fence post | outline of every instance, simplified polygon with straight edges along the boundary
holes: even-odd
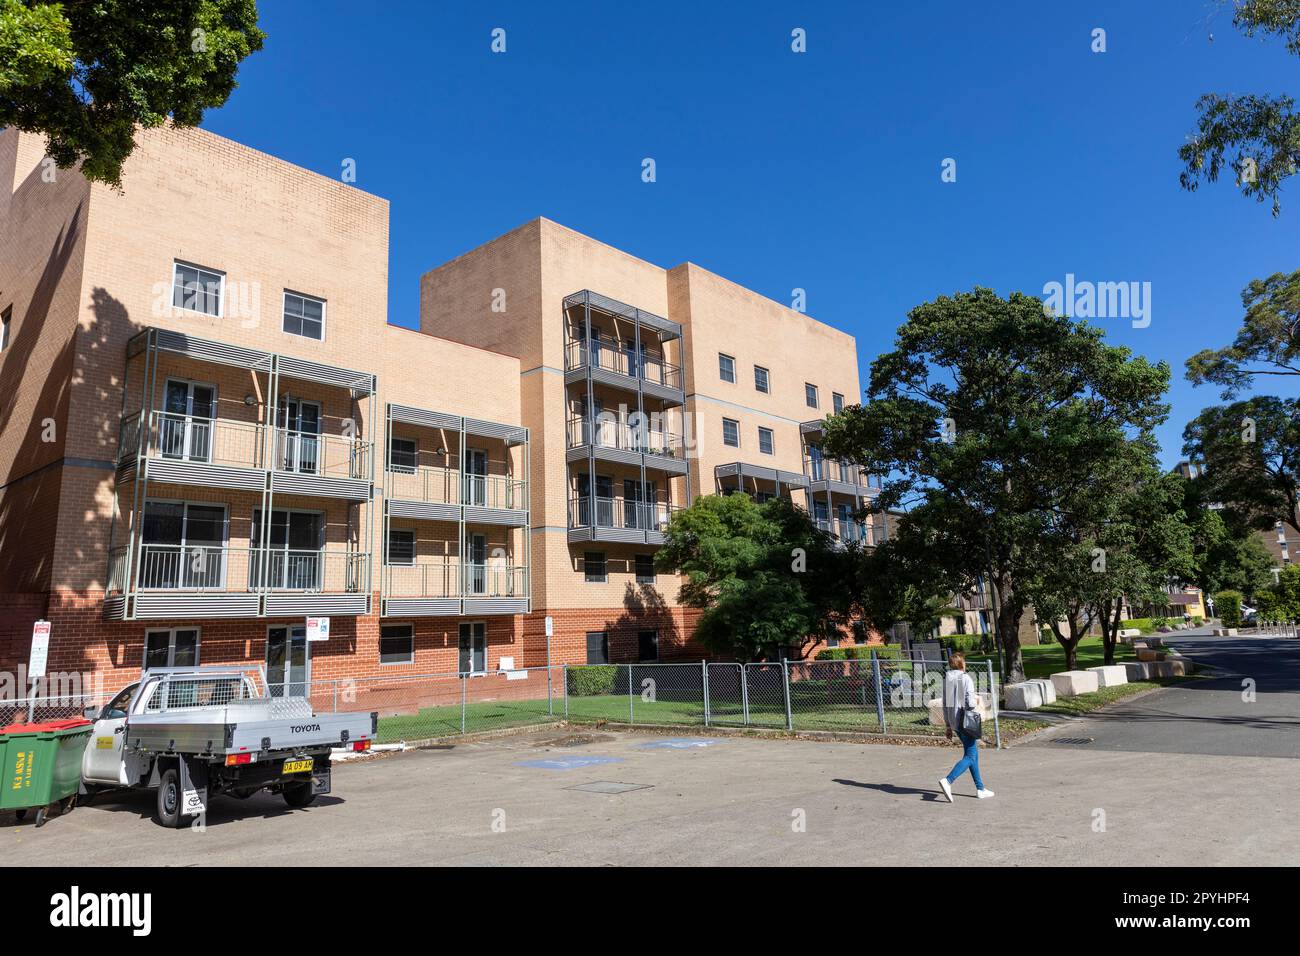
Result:
[[[793,731],[793,724],[788,659],[783,658],[781,662],[782,666],[784,699],[787,729]]]
[[[749,726],[749,708],[747,678],[748,670],[748,665],[744,663],[739,664],[741,672],[742,714],[742,721],[744,726]]]
[[[337,679],[332,682],[333,710],[336,714],[338,711],[338,681]]]
[[[880,725],[882,736],[886,731],[885,712],[883,698],[881,669],[876,650],[871,651],[874,684],[875,684],[877,717]]]
[[[553,701],[552,678],[552,668],[548,659],[547,670],[547,689],[548,711],[548,716],[554,717]]]
[[[992,660],[986,662],[990,692],[991,692],[995,731],[995,739],[996,749],[1001,749],[999,710],[999,694],[993,680]]]
[[[562,665],[562,678],[564,686],[564,716],[567,721],[569,714],[568,685],[567,674],[568,667],[567,662]]]
[[[708,677],[708,662],[702,659],[702,695],[704,724],[707,728],[710,724],[709,678]]]
[[[627,669],[628,696],[629,708],[629,723],[634,725],[634,703],[632,666],[630,663],[626,665]]]
[[[462,699],[461,706],[461,732],[463,735],[466,731],[466,714],[467,694],[468,674],[461,674]]]

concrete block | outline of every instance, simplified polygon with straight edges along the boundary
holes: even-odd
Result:
[[[926,702],[928,713],[928,721],[931,726],[941,727],[945,725],[943,710],[943,698],[935,698]],[[979,703],[977,710],[985,721],[991,721],[993,717],[993,703],[991,693],[977,693]]]
[[[1152,664],[1153,676],[1165,678],[1179,676],[1185,676],[1188,672],[1187,666],[1184,661],[1178,660],[1167,660]]]
[[[1100,688],[1120,685],[1128,683],[1126,671],[1122,665],[1102,665],[1088,668],[1086,669],[1097,674]]]
[[[1094,692],[1099,689],[1098,675],[1089,671],[1074,670],[1058,673],[1051,675],[1051,680],[1059,697],[1072,697],[1084,693]]]
[[[1054,684],[1049,678],[1041,678],[1037,679],[1031,679],[1027,682],[1039,685],[1043,704],[1050,704],[1056,702],[1057,696]]]
[[[1129,682],[1142,681],[1149,680],[1152,675],[1152,669],[1154,665],[1150,663],[1126,662],[1123,666],[1126,671],[1126,677]]]
[[[1155,662],[1163,660],[1166,656],[1163,651],[1159,651],[1153,648],[1142,647],[1137,649],[1137,656],[1139,661],[1144,662]]]
[[[1037,683],[1027,681],[1004,686],[1006,707],[1011,710],[1029,710],[1043,705],[1041,686]]]
[[[1141,630],[1134,628],[1129,628],[1127,629],[1121,629],[1117,632],[1117,636],[1122,640],[1135,638],[1141,636]]]

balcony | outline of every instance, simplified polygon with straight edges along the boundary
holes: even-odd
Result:
[[[158,411],[130,414],[122,420],[119,439],[118,473],[120,481],[138,477],[154,481],[261,492],[271,483],[274,491],[364,501],[370,499],[372,443],[356,438],[276,427],[255,423]]]
[[[644,393],[668,402],[682,403],[684,387],[681,367],[668,361],[661,352],[642,349],[639,359],[633,343],[593,339],[589,348],[586,339],[568,339],[565,344],[565,361],[566,385],[585,380],[589,370],[593,381],[619,388],[635,391],[640,388]]]
[[[684,381],[680,365],[671,362],[663,350],[664,343],[681,340],[682,325],[587,289],[566,297],[563,304],[565,315],[565,385],[588,380],[649,395],[679,405],[684,403]],[[596,323],[608,327],[602,331]]]
[[[680,507],[668,502],[640,502],[624,498],[583,496],[571,497],[568,509],[568,538],[570,542],[597,541],[662,544],[664,532],[672,515]]]
[[[804,457],[803,470],[808,479],[810,493],[829,492],[864,497],[877,493],[880,489],[872,484],[870,476],[862,469],[847,462],[813,455]]]
[[[235,548],[219,545],[141,543],[133,550],[123,547],[111,552],[105,602],[109,619],[152,619],[203,616],[228,618],[309,614],[349,616],[369,613],[369,553],[327,548],[310,550]]]
[[[643,459],[647,467],[674,474],[686,474],[688,470],[685,441],[682,436],[668,431],[635,425],[602,416],[594,419],[579,417],[570,418],[566,425],[567,460],[571,462],[585,460],[591,453],[596,459],[639,467]]]
[[[383,616],[453,616],[527,613],[529,609],[529,577],[527,567],[505,563],[472,563],[449,558],[443,560],[423,561],[408,565],[387,564],[383,568]]]
[[[503,475],[464,475],[458,469],[429,466],[421,466],[411,469],[389,468],[386,473],[388,512],[391,516],[433,520],[458,521],[463,509],[466,522],[521,527],[527,523],[528,503],[527,481]]]
[[[867,544],[873,543],[865,525],[855,521],[838,518],[816,518],[813,523],[821,530],[833,536],[836,541],[842,544],[856,543]]]

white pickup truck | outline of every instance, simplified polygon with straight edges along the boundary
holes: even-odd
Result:
[[[148,668],[139,680],[120,691],[102,708],[88,709],[86,716],[94,720],[94,729],[83,756],[81,792],[88,796],[101,789],[124,787],[157,789],[157,821],[168,827],[181,827],[184,817],[204,813],[211,795],[224,793],[243,799],[263,789],[281,793],[290,807],[304,807],[330,788],[330,750],[336,746],[360,752],[369,749],[377,727],[377,713],[314,713],[307,698],[290,696],[276,697],[264,693],[265,684],[239,668]]]

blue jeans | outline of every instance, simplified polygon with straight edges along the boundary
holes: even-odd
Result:
[[[984,790],[979,768],[978,747],[978,738],[971,737],[960,731],[955,731],[964,749],[962,758],[958,760],[946,778],[951,785],[968,769],[978,790]]]

